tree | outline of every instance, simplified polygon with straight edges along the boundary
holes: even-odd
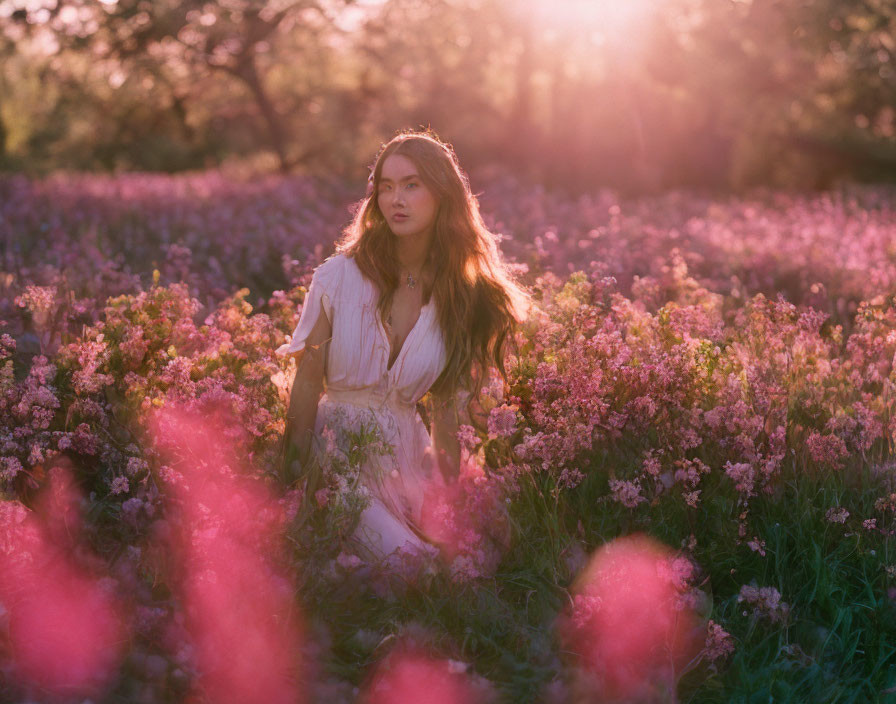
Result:
[[[246,88],[262,120],[269,147],[275,152],[281,171],[288,171],[312,154],[313,146],[300,152],[294,151],[291,127],[277,106],[277,97],[269,87],[267,77],[281,59],[275,45],[285,32],[302,31],[310,42],[334,31],[334,14],[354,0],[189,0],[182,2],[175,0],[64,0],[42,7],[32,6],[17,18],[53,31],[62,48],[89,53],[97,61],[120,61],[124,72],[147,71],[170,89],[171,108],[185,129],[189,129],[186,117],[186,102],[202,71],[210,71],[226,75]]]

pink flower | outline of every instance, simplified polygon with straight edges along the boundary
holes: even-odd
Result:
[[[609,484],[614,500],[629,508],[634,508],[639,504],[646,501],[645,497],[641,496],[641,486],[636,482],[610,479]]]
[[[738,492],[748,497],[754,494],[755,471],[751,465],[747,463],[734,463],[726,462],[725,471],[726,475],[735,482],[735,486]]]
[[[336,562],[343,568],[347,570],[352,570],[361,566],[364,562],[356,555],[342,552],[336,557]]]
[[[668,581],[679,591],[685,590],[688,586],[695,573],[695,566],[686,556],[681,555],[657,561],[657,575]]]
[[[434,704],[470,704],[487,700],[491,691],[465,674],[455,661],[436,659],[407,644],[400,644],[385,660],[378,664],[372,679],[362,694],[362,700],[371,704],[396,704],[400,702],[430,702]]]
[[[148,463],[144,460],[138,457],[130,457],[127,462],[126,473],[127,475],[132,477],[148,469]]]
[[[0,460],[0,480],[10,481],[15,478],[16,475],[23,470],[22,464],[18,458],[14,457],[2,457]]]
[[[595,613],[601,608],[602,599],[598,596],[583,594],[576,594],[573,599],[572,616],[572,620],[573,624],[576,629],[583,629],[587,627]]]
[[[829,522],[834,523],[844,524],[849,516],[849,512],[844,508],[840,507],[833,507],[828,510],[825,515],[826,518]]]
[[[674,556],[666,547],[641,534],[617,538],[598,549],[576,581],[572,608],[565,611],[558,624],[564,649],[577,656],[581,668],[596,679],[602,694],[586,700],[641,701],[646,696],[645,683],[670,667],[679,668],[694,658],[703,646],[696,615],[691,607],[697,594],[682,595],[678,585],[686,582],[693,567],[687,558]]]
[[[457,438],[462,447],[472,452],[482,442],[472,426],[465,424],[460,424],[457,434]]]
[[[659,458],[651,454],[650,454],[642,461],[642,471],[654,477],[658,476],[662,468]]]
[[[849,454],[844,441],[839,437],[835,435],[822,435],[817,432],[812,432],[806,440],[806,445],[812,460],[820,464],[825,464],[837,469],[842,467],[841,459]]]
[[[730,634],[712,620],[709,620],[707,626],[707,636],[704,651],[705,656],[711,661],[714,661],[726,657],[734,652],[735,648],[733,640]]]
[[[493,438],[500,437],[507,437],[513,435],[517,429],[517,406],[507,404],[503,404],[492,409],[489,415],[487,425],[489,437]]]
[[[136,368],[142,363],[149,348],[149,342],[144,339],[144,332],[142,327],[134,327],[128,328],[125,337],[119,345],[119,350],[121,353],[126,367],[130,369]]]
[[[17,306],[28,309],[37,317],[41,314],[52,309],[56,293],[56,286],[38,286],[28,284],[25,288],[25,292],[16,297],[14,302]]]
[[[752,540],[748,541],[747,545],[752,551],[757,552],[763,557],[766,555],[765,546],[766,545],[765,541],[759,539],[754,537]]]
[[[94,455],[98,452],[99,446],[99,442],[97,437],[92,432],[89,425],[85,423],[80,423],[71,436],[72,446],[78,453],[85,454]]]
[[[182,474],[171,467],[167,465],[162,465],[158,471],[158,475],[161,480],[167,484],[174,486],[180,484],[185,480]]]
[[[790,606],[785,602],[781,601],[781,594],[773,587],[766,587],[758,588],[754,585],[743,585],[740,590],[737,601],[746,603],[754,607],[754,615],[766,617],[773,621],[785,622],[790,614]]]
[[[686,459],[674,462],[678,468],[675,471],[674,477],[675,481],[687,484],[692,490],[700,483],[701,475],[709,472],[710,468],[700,460],[695,458],[690,460]]]
[[[129,491],[129,483],[127,478],[123,476],[119,476],[114,478],[111,484],[111,493],[117,495],[117,494],[126,493]]]
[[[122,505],[122,516],[125,522],[133,526],[137,526],[141,509],[149,509],[149,505],[139,498],[135,497],[123,501]]]

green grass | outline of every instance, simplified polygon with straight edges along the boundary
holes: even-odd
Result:
[[[538,702],[543,686],[567,673],[570,665],[552,631],[553,621],[568,601],[572,574],[563,554],[573,541],[581,540],[589,553],[605,542],[634,531],[645,531],[675,550],[692,532],[697,538],[696,558],[709,579],[703,588],[712,595],[712,618],[735,637],[737,651],[716,668],[703,663],[683,676],[678,687],[679,702],[896,702],[896,694],[880,694],[896,685],[896,607],[888,600],[885,566],[896,561],[896,550],[882,535],[861,530],[861,519],[874,516],[873,501],[884,492],[858,470],[813,477],[790,465],[774,495],[755,498],[749,511],[751,532],[767,543],[764,557],[735,542],[737,512],[723,485],[706,488],[705,502],[695,511],[671,502],[630,510],[605,500],[607,478],[594,471],[582,485],[555,498],[551,478],[542,475],[524,482],[511,512],[516,538],[494,578],[465,586],[452,583],[444,573],[393,601],[349,590],[344,598],[317,599],[309,610],[329,627],[333,642],[327,666],[334,675],[359,685],[381,654],[371,643],[359,644],[357,633],[362,629],[383,636],[402,634],[411,623],[423,626],[438,654],[466,661],[497,687],[504,702]],[[742,584],[776,587],[793,610],[788,624],[757,619],[736,599]],[[856,530],[826,521],[825,512],[834,505],[846,506]]]

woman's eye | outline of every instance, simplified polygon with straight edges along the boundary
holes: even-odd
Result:
[[[409,188],[412,188],[417,187],[418,184],[415,182],[410,182],[408,185]]]

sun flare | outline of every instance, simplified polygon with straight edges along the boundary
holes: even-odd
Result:
[[[559,0],[531,0],[530,5],[534,19],[547,31],[555,31],[562,34],[584,32],[605,41],[611,41],[627,37],[642,23],[649,20],[663,4],[663,0]]]

